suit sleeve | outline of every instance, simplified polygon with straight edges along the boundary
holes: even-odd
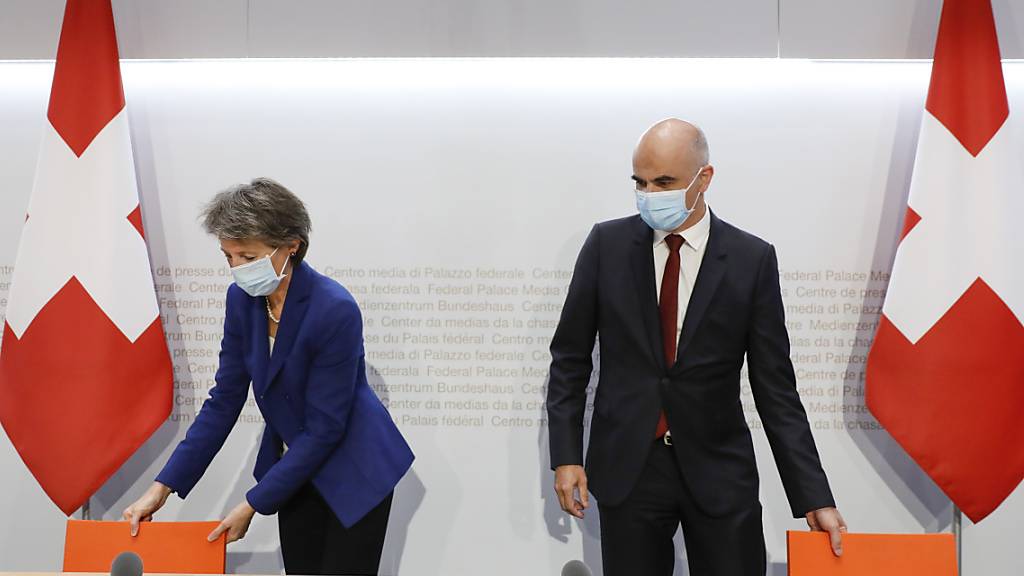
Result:
[[[548,413],[550,453],[552,470],[562,465],[583,465],[583,421],[586,403],[586,391],[593,369],[592,355],[598,326],[597,309],[597,284],[599,260],[599,226],[595,225],[588,236],[578,256],[561,316],[550,346],[551,362],[546,404]]]
[[[258,512],[265,515],[273,514],[304,484],[310,480],[340,443],[345,435],[354,398],[359,373],[363,368],[362,318],[355,301],[347,300],[324,316],[332,319],[334,325],[315,354],[309,372],[305,400],[305,418],[299,434],[288,443],[288,449],[247,494],[248,503]]]
[[[775,248],[769,245],[761,261],[757,281],[747,358],[752,393],[776,462],[794,517],[799,518],[810,511],[835,505],[811,432],[807,417],[797,391],[779,283],[778,265]]]
[[[244,362],[242,338],[240,332],[242,325],[238,299],[243,296],[233,285],[227,295],[224,330],[214,386],[189,429],[156,479],[176,492],[181,498],[185,498],[202,476],[228,436],[245,404],[251,379]]]

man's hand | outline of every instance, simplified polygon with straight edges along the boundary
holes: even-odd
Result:
[[[831,545],[834,555],[838,557],[842,555],[842,534],[847,532],[847,527],[845,522],[837,509],[833,507],[827,507],[808,512],[805,516],[808,525],[812,531],[819,531],[828,532],[830,537]]]
[[[249,527],[255,511],[247,501],[244,501],[231,511],[218,527],[211,532],[208,537],[208,541],[212,542],[216,540],[225,532],[227,532],[227,538],[226,542],[229,543],[242,539],[245,535]]]
[[[589,507],[589,496],[587,488],[587,478],[583,466],[577,465],[563,465],[557,467],[555,471],[555,490],[562,509],[576,518],[584,518],[584,510]]]

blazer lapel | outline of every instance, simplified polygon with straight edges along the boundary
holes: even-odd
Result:
[[[640,218],[636,217],[636,232],[630,254],[630,260],[639,307],[640,313],[649,342],[653,356],[659,367],[665,366],[665,359],[661,341],[660,328],[660,320],[655,283],[655,275],[653,255],[653,230],[644,223]]]
[[[721,223],[713,213],[711,213],[710,231],[707,246],[687,308],[677,351],[677,365],[685,356],[685,350],[691,341],[724,275],[727,262],[727,257],[724,240],[722,236],[725,230]]]
[[[264,389],[270,387],[291,351],[300,327],[308,309],[308,298],[311,285],[313,281],[313,270],[304,262],[293,268],[293,275],[289,286],[277,331],[274,348],[271,354],[265,377]]]

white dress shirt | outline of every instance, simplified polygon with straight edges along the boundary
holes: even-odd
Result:
[[[704,216],[696,223],[678,234],[684,238],[685,242],[680,248],[680,279],[678,285],[678,310],[676,330],[676,345],[677,345],[691,294],[705,253],[710,232],[710,209],[706,207]],[[662,282],[670,250],[664,239],[672,232],[654,230],[653,245],[656,293],[660,304]]]

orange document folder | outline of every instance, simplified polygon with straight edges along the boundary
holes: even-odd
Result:
[[[207,541],[207,536],[218,526],[219,522],[142,522],[137,537],[131,537],[128,522],[69,520],[67,524],[63,572],[109,572],[112,562],[120,553],[128,551],[136,553],[142,558],[144,573],[224,574],[225,569],[226,535],[222,534],[218,540],[212,543]]]
[[[843,535],[843,556],[834,557],[830,546],[828,534],[823,532],[804,532],[788,531],[787,539],[789,576],[957,576],[955,544],[952,534],[900,535],[847,533]]]

